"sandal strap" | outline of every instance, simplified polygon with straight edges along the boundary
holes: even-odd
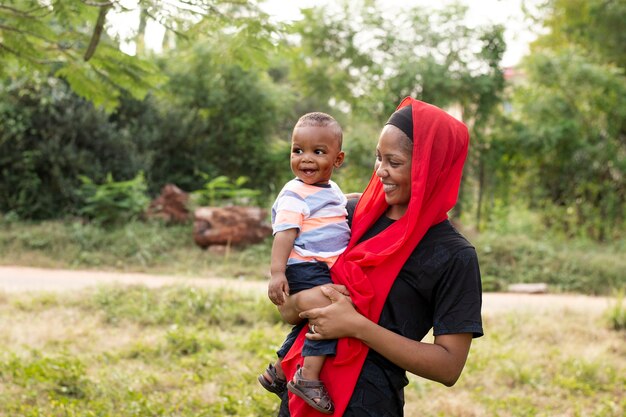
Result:
[[[303,395],[305,395],[312,401],[316,403],[314,407],[327,412],[334,410],[334,406],[325,385],[321,381],[304,379],[301,374],[302,370],[300,367],[295,374],[293,383]],[[318,398],[317,402],[313,401]]]
[[[266,371],[272,378],[272,383],[286,383],[286,379],[277,377],[276,369],[271,362],[268,366],[266,370]]]
[[[315,380],[308,380],[303,378],[302,375],[302,368],[299,368],[294,376],[294,382],[295,384],[303,387],[315,389],[316,388],[324,387],[324,385],[321,381]]]

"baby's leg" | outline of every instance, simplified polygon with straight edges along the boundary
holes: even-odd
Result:
[[[283,304],[278,306],[278,309],[281,315],[286,322],[292,324],[297,324],[302,320],[298,315],[300,312],[319,307],[324,307],[331,304],[330,300],[322,293],[319,287],[315,287],[301,291],[295,294],[289,296]]]
[[[302,378],[309,380],[320,380],[320,373],[323,366],[325,360],[325,356],[305,356],[303,360],[302,373]]]

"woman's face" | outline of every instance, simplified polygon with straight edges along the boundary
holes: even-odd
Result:
[[[407,210],[411,194],[411,176],[412,144],[408,137],[399,129],[392,125],[386,125],[383,129],[376,148],[376,158],[375,171],[383,186],[386,202],[390,206],[387,212],[387,216],[393,219],[399,219]]]

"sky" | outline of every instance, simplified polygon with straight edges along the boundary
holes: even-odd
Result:
[[[531,31],[527,28],[521,8],[522,0],[456,0],[458,2],[468,5],[468,24],[477,25],[492,23],[500,23],[505,25],[505,39],[507,43],[507,50],[503,58],[502,66],[507,67],[516,65],[519,61],[528,51],[528,45],[535,37]],[[266,0],[262,6],[265,11],[278,21],[288,22],[301,18],[300,9],[325,4],[333,4],[333,0]],[[122,15],[110,15],[109,19],[115,31],[123,35],[126,30],[138,22],[138,14],[126,13]],[[380,0],[381,8],[391,11],[400,9],[410,5],[423,6],[429,8],[433,8],[433,0]],[[146,46],[157,51],[165,29],[154,22],[148,22]],[[121,49],[128,54],[135,55],[135,44],[122,44]],[[454,2],[455,0],[442,0],[438,2],[439,7]],[[122,0],[123,4],[136,4],[136,0]],[[532,3],[538,0],[524,0]]]

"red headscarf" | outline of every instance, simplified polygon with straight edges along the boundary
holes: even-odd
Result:
[[[380,179],[374,173],[356,207],[352,223],[352,233],[348,247],[331,269],[332,281],[346,286],[358,311],[374,322],[378,321],[390,289],[401,268],[429,228],[447,218],[447,213],[456,203],[464,164],[468,150],[469,136],[465,125],[435,106],[407,97],[397,107],[412,106],[413,132],[413,143],[411,177],[411,196],[407,211],[403,216],[379,234],[361,243],[357,243],[362,236],[388,208]],[[336,357],[327,357],[320,377],[326,386],[335,405],[335,416],[342,416],[350,399],[368,351],[368,347],[356,339],[344,338],[338,341]],[[281,364],[288,379],[292,378],[298,364],[302,364],[301,352],[306,326]],[[311,416],[323,416],[290,392],[289,407],[292,417]]]

